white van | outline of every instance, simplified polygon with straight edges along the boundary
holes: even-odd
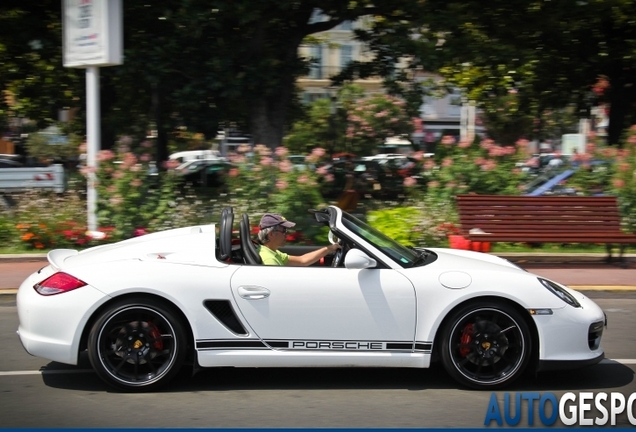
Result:
[[[219,151],[214,150],[194,150],[190,151],[186,151],[178,152],[174,153],[169,156],[169,160],[176,160],[181,164],[189,161],[203,159],[216,159],[220,157]]]

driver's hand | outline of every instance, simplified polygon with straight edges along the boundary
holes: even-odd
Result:
[[[332,253],[339,249],[341,249],[341,247],[339,243],[333,243],[335,244],[330,244],[327,248],[330,254],[331,253]]]

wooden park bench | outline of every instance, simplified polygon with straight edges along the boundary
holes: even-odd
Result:
[[[612,262],[612,247],[617,244],[620,248],[619,260],[625,265],[623,254],[627,245],[636,244],[636,235],[623,232],[621,228],[621,218],[616,197],[604,196],[583,197],[573,196],[516,196],[467,194],[456,196],[463,237],[472,241],[489,242],[519,242],[539,244],[544,243],[559,243],[563,244],[580,243],[605,244],[608,252],[607,262]]]

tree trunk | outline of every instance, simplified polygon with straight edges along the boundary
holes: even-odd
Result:
[[[157,133],[156,142],[155,156],[157,164],[157,167],[160,171],[165,169],[163,162],[169,158],[167,145],[168,138],[166,130],[166,125],[163,118],[161,99],[161,94],[157,83],[153,82],[151,86],[152,87],[151,110],[151,118],[154,120]]]
[[[629,123],[634,121],[633,109],[632,108],[636,98],[636,75],[634,72],[628,73],[622,70],[617,74],[618,78],[610,79],[611,84],[610,99],[610,109],[608,131],[608,145],[621,145],[621,140],[624,130],[630,126]]]
[[[292,94],[293,84],[285,83],[280,85],[280,91],[275,94],[262,95],[251,102],[250,111],[250,131],[254,144],[262,144],[272,149],[282,145],[288,105]]]

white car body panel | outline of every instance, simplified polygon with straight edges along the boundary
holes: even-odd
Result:
[[[197,363],[202,367],[225,366],[248,367],[372,366],[377,367],[429,367],[436,339],[446,317],[459,306],[475,299],[503,299],[520,311],[538,309],[550,311],[545,315],[531,315],[537,332],[538,361],[584,361],[602,357],[602,346],[590,349],[587,336],[589,325],[605,320],[604,311],[582,294],[564,287],[582,306],[573,308],[540,284],[537,276],[493,255],[475,252],[439,248],[429,249],[438,259],[419,267],[405,268],[375,246],[343,228],[339,217],[337,224],[371,259],[377,261],[379,268],[283,267],[259,266],[220,262],[215,253],[217,232],[215,224],[170,230],[82,251],[59,250],[49,253],[50,265],[28,277],[18,290],[19,336],[26,350],[33,355],[68,364],[76,364],[85,335],[102,308],[113,300],[130,295],[144,295],[162,299],[175,307],[183,316],[193,340]],[[63,271],[89,284],[66,293],[47,296],[39,295],[33,286],[59,271]],[[225,302],[234,312],[244,331],[236,333],[212,313],[205,302]],[[358,262],[366,262],[362,253]]]

